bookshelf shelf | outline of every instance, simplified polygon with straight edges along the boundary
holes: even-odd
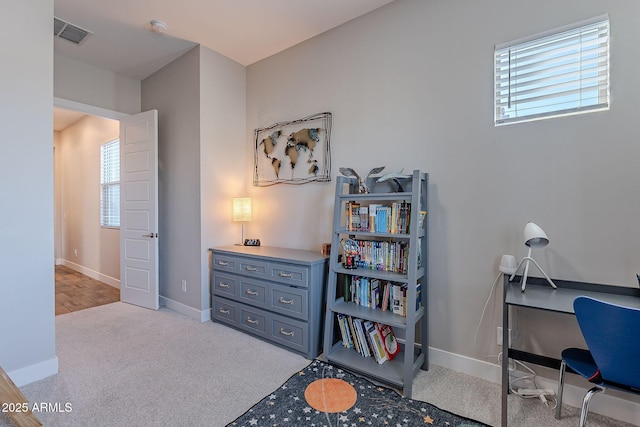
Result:
[[[346,349],[338,342],[331,350],[332,357],[331,362],[337,365],[348,367],[348,369],[357,373],[400,388],[407,387],[404,378],[404,365],[397,363],[387,362],[381,365],[375,362],[373,358],[364,358],[352,349]],[[424,355],[419,351],[415,351],[413,361],[411,364],[412,377],[416,375],[424,362]],[[405,350],[403,348],[395,357],[405,359]]]
[[[404,328],[406,327],[406,317],[386,311],[383,311],[379,309],[371,309],[352,302],[344,302],[344,298],[340,298],[335,301],[332,307],[333,312],[360,318],[366,318],[371,321],[388,325],[393,327]],[[424,315],[425,311],[424,307],[420,307],[416,312],[416,318],[418,319]]]
[[[403,184],[407,191],[390,193],[388,183],[373,183],[369,185],[370,193],[358,194],[355,180],[348,177],[337,177],[326,307],[324,335],[324,357],[331,363],[402,389],[405,397],[411,397],[413,380],[418,371],[428,369],[428,229],[427,200],[428,174],[414,169],[410,183]],[[375,355],[366,356],[348,345],[349,321],[354,319],[391,326],[401,350],[390,360],[376,360]],[[382,310],[383,294],[386,287],[404,290],[404,315],[392,312],[391,305]],[[380,212],[384,213],[386,221],[380,221]],[[356,329],[351,331],[352,335],[359,335]]]

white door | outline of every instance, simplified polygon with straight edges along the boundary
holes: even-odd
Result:
[[[158,209],[157,110],[152,110],[120,120],[121,205],[120,212],[121,223],[120,232],[121,266],[120,287],[121,301],[156,310],[159,308],[158,261]]]

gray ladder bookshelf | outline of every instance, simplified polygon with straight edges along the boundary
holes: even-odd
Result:
[[[375,177],[369,184],[369,193],[358,195],[358,184],[352,177],[337,177],[329,270],[323,347],[325,359],[330,363],[401,389],[404,396],[411,397],[413,380],[419,369],[428,370],[428,217],[427,213],[420,222],[420,211],[428,212],[427,205],[428,174],[415,169],[410,179],[401,181],[403,191],[399,192],[392,182],[375,182]],[[392,359],[379,364],[374,357],[363,357],[356,349],[344,347],[338,315],[342,315],[391,326],[400,346],[400,352]],[[397,243],[409,247],[405,257],[406,267],[403,272],[392,272],[383,267],[375,268],[344,268],[345,254],[341,243],[347,238],[365,245],[375,242]],[[406,316],[356,303],[345,297],[344,280],[352,281],[354,277],[362,278],[384,284],[390,282],[397,285],[406,285]],[[409,203],[408,233],[362,230],[355,230],[349,226],[351,220],[348,209],[349,203],[356,203],[362,206],[380,205],[387,206],[402,202]],[[417,289],[420,289],[422,305],[416,307]]]

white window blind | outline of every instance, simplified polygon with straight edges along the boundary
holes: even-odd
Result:
[[[101,226],[108,227],[114,227],[116,228],[120,226],[120,153],[119,140],[115,140],[101,145],[101,183],[100,222]]]
[[[495,51],[495,125],[505,124],[578,113],[609,109],[609,20],[607,16],[600,17],[548,33],[519,41],[496,46]]]

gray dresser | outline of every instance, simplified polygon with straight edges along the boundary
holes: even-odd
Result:
[[[324,293],[327,267],[327,257],[312,251],[260,246],[254,247],[236,245],[211,249],[212,255],[211,287],[212,291],[212,321],[223,323],[303,355],[309,359],[315,358],[321,351],[321,345],[325,297]]]

